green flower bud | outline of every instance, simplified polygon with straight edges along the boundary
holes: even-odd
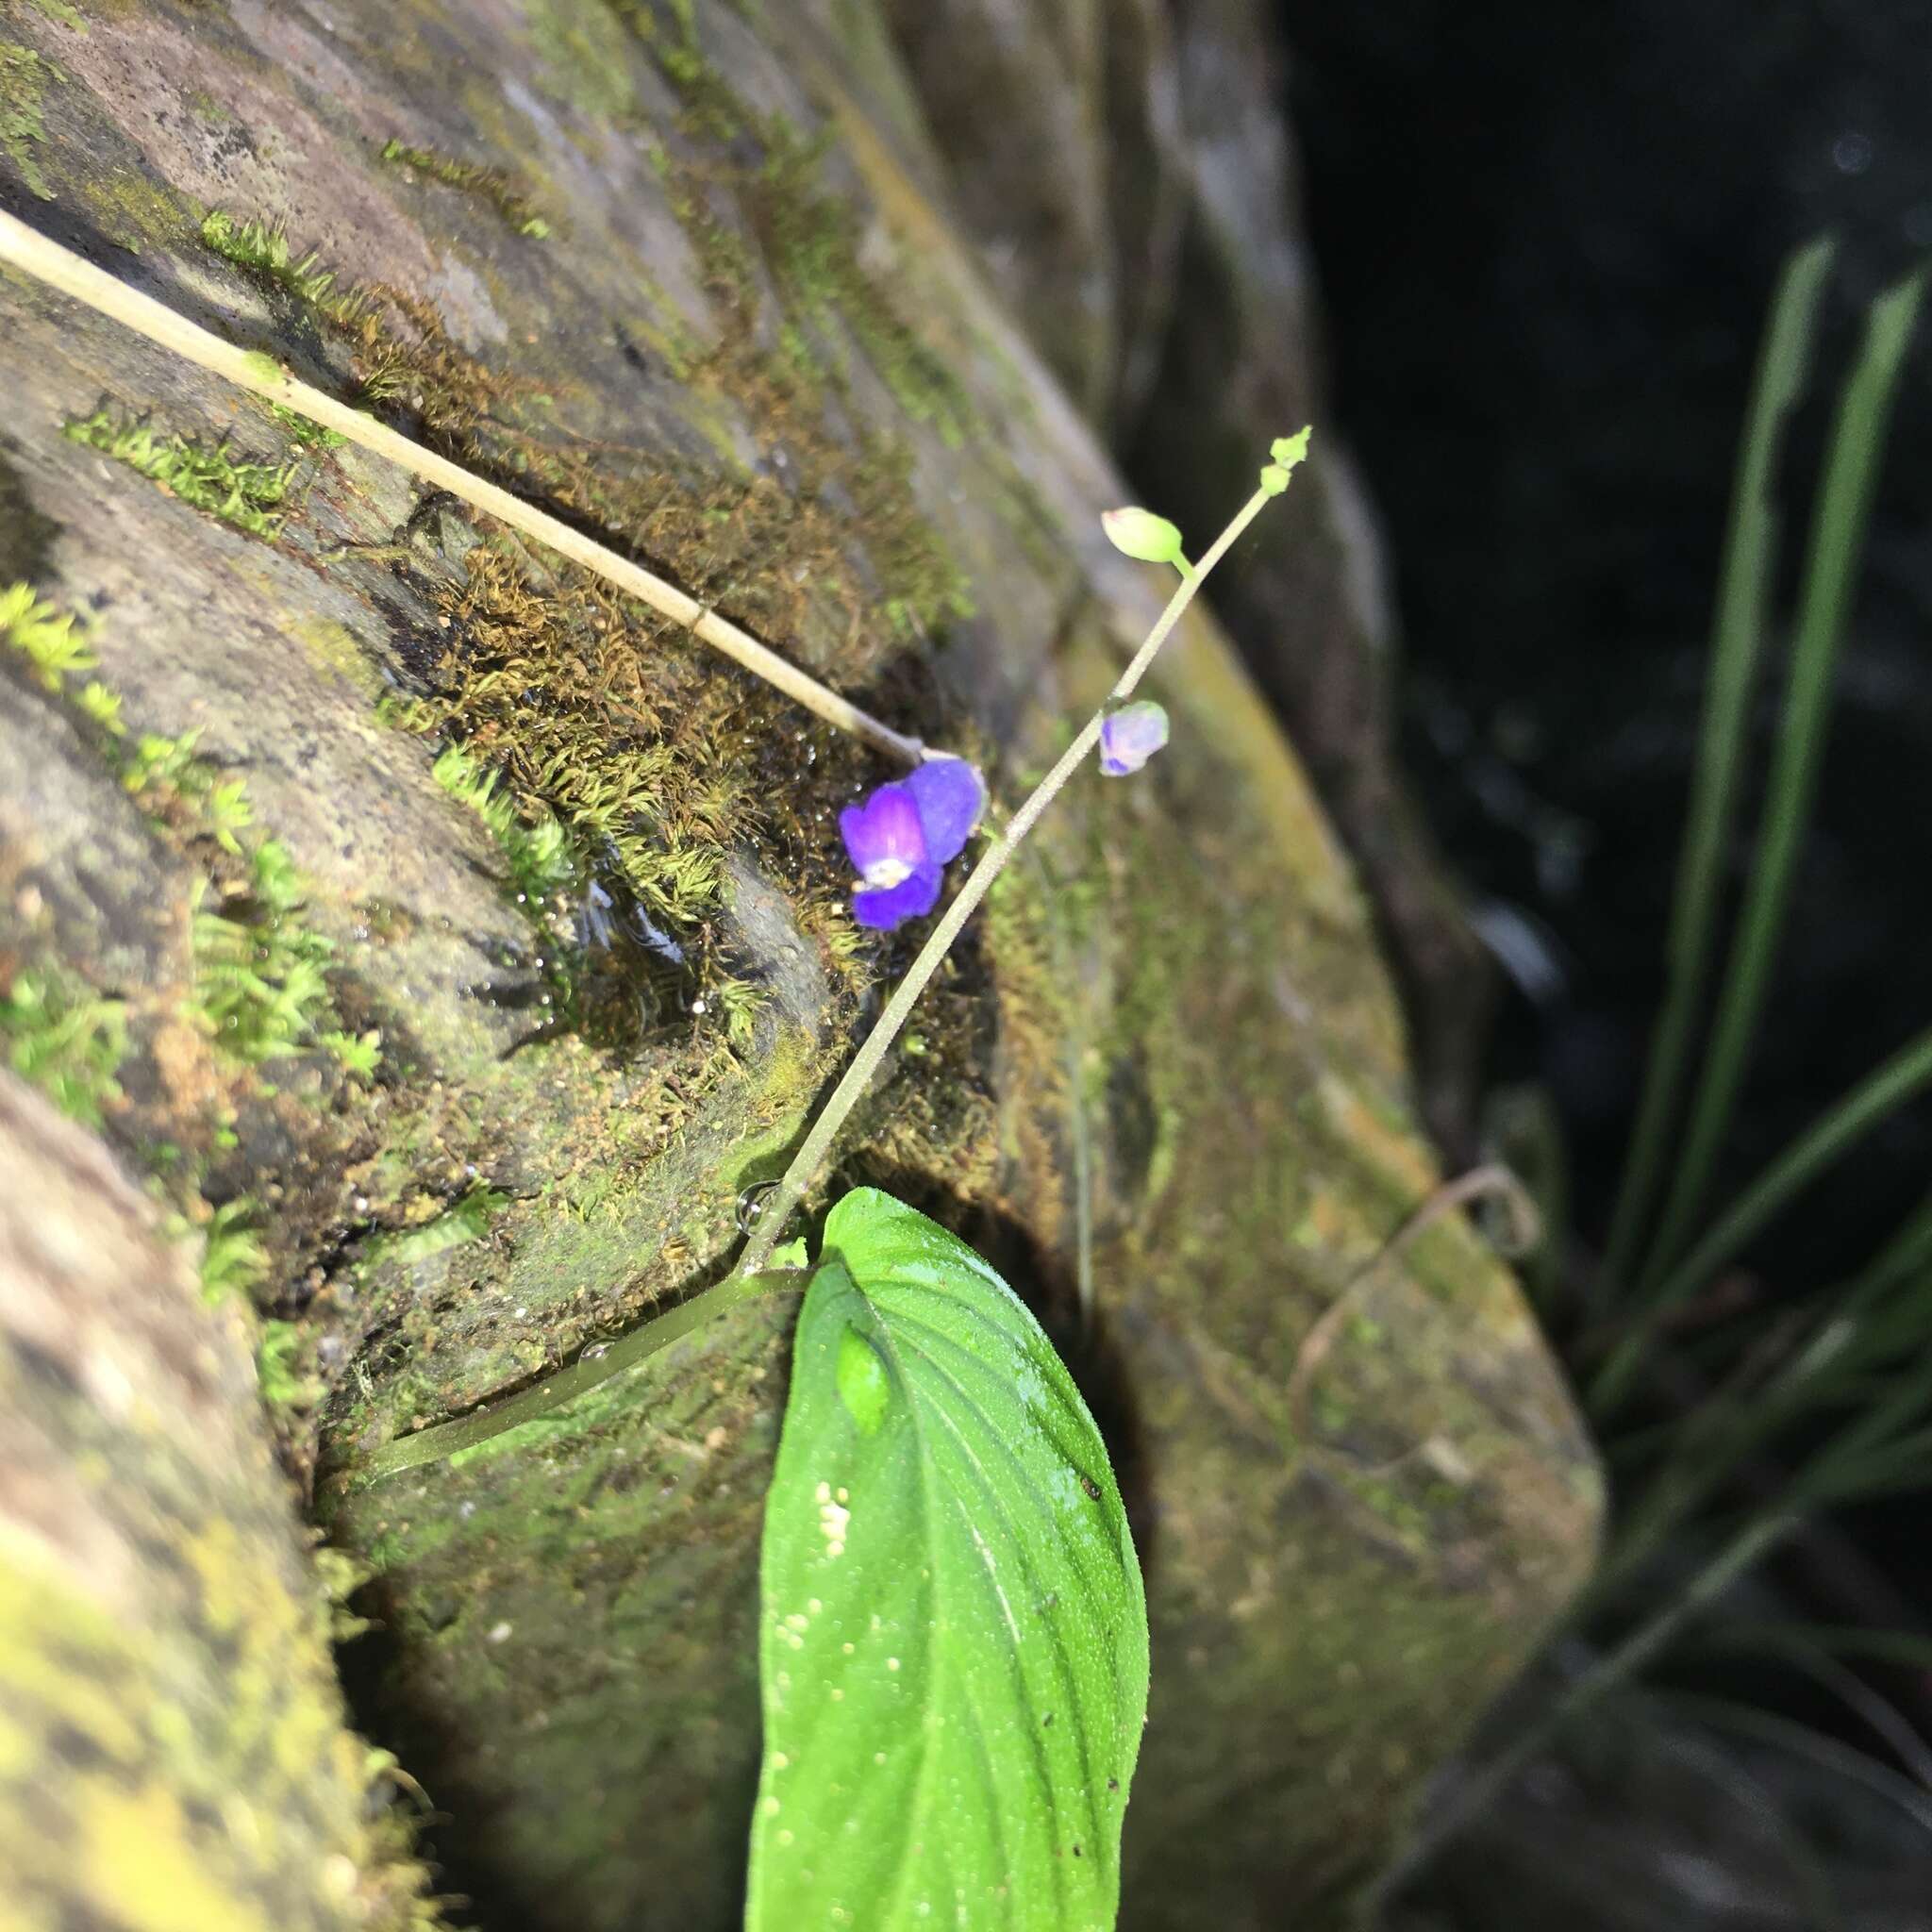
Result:
[[[1311,426],[1306,426],[1293,436],[1275,440],[1271,447],[1272,462],[1285,473],[1291,472],[1307,458],[1311,435]]]
[[[1107,536],[1117,549],[1135,559],[1155,563],[1175,562],[1181,558],[1182,534],[1173,523],[1140,508],[1123,508],[1105,512],[1101,520]]]

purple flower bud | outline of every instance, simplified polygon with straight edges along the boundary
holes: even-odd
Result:
[[[1164,708],[1156,701],[1140,699],[1108,714],[1102,723],[1099,746],[1101,769],[1106,775],[1121,776],[1138,771],[1169,741],[1169,719]]]

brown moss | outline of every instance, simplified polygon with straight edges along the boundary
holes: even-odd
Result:
[[[481,200],[519,235],[540,240],[550,234],[550,224],[541,215],[532,200],[502,170],[464,160],[391,138],[379,152],[379,159]]]

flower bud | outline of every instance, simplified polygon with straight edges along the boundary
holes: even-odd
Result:
[[[1286,472],[1291,472],[1307,455],[1312,426],[1306,426],[1293,436],[1275,440],[1271,446],[1271,456],[1274,464]]]
[[[1101,770],[1106,775],[1124,775],[1139,770],[1168,741],[1170,727],[1168,714],[1160,703],[1140,699],[1108,714],[1102,723],[1099,745]]]
[[[1107,535],[1115,547],[1126,556],[1148,563],[1174,562],[1181,557],[1182,534],[1173,523],[1140,508],[1123,508],[1105,512],[1101,520]]]

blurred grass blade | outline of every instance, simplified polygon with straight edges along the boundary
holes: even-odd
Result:
[[[1902,1712],[1835,1658],[1811,1647],[1794,1646],[1788,1654],[1793,1667],[1805,1673],[1834,1696],[1875,1736],[1922,1787],[1932,1791],[1932,1748]]]
[[[1932,1671],[1932,1637],[1915,1632],[1848,1625],[1825,1625],[1779,1622],[1757,1623],[1731,1622],[1712,1629],[1700,1648],[1787,1655],[1803,1651],[1836,1657],[1857,1657],[1882,1664],[1893,1664],[1919,1671]]]
[[[1719,1219],[1688,1256],[1665,1277],[1591,1387],[1588,1400],[1591,1414],[1599,1418],[1610,1412],[1627,1391],[1664,1312],[1691,1293],[1747,1243],[1807,1185],[1882,1120],[1932,1085],[1932,1029],[1927,1029],[1884,1063],[1811,1126],[1766,1169]]]
[[[1411,1870],[1422,1865],[1478,1814],[1490,1807],[1564,1727],[1589,1714],[1607,1695],[1632,1681],[1702,1613],[1797,1526],[1797,1517],[1776,1508],[1748,1521],[1648,1619],[1576,1677],[1493,1757],[1471,1769],[1468,1775],[1423,1823],[1404,1860]]]
[[[1607,1244],[1604,1274],[1613,1287],[1627,1280],[1656,1196],[1696,1021],[1707,980],[1721,895],[1722,872],[1735,814],[1751,701],[1758,683],[1781,521],[1773,496],[1784,421],[1805,387],[1815,336],[1817,310],[1836,244],[1824,236],[1790,255],[1782,271],[1760,353],[1739,460],[1713,624],[1708,687],[1666,949],[1667,986]]]
[[[1932,1261],[1932,1196],[1928,1196],[1901,1224],[1897,1232],[1853,1283],[1840,1312],[1857,1313],[1913,1277],[1924,1274]],[[1932,1320],[1924,1324],[1932,1329]]]
[[[1763,827],[1715,1016],[1710,1051],[1695,1093],[1681,1156],[1639,1292],[1664,1301],[1661,1286],[1685,1246],[1729,1126],[1759,1021],[1787,912],[1795,865],[1807,828],[1831,706],[1836,658],[1855,596],[1871,502],[1897,384],[1923,293],[1925,272],[1921,268],[1873,303],[1859,358],[1841,393],[1811,535],[1779,735],[1768,786]]]
[[[1913,1782],[1859,1750],[1799,1722],[1764,1710],[1704,1695],[1672,1692],[1660,1700],[1710,1725],[1777,1745],[1838,1774],[1890,1802],[1928,1831],[1932,1831],[1932,1799]]]

